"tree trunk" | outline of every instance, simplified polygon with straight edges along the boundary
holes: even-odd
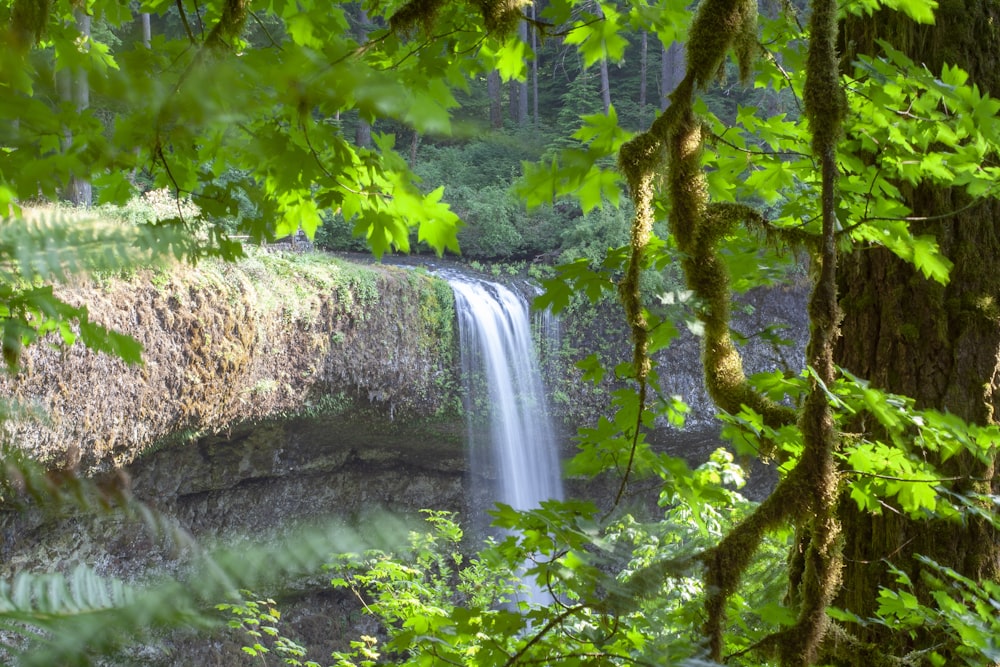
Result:
[[[604,114],[606,115],[610,112],[611,102],[609,72],[607,58],[602,56],[599,64],[600,80],[600,92]],[[604,20],[604,14],[600,4],[596,2],[596,14],[600,19]]]
[[[487,85],[488,95],[490,102],[490,124],[492,129],[497,130],[502,129],[503,125],[502,90],[500,77],[498,72],[494,70],[489,73],[487,77]]]
[[[150,13],[144,12],[140,14],[140,21],[142,33],[142,40],[143,44],[147,49],[151,47],[151,30]]]
[[[600,62],[600,88],[603,110],[606,116],[610,111],[611,104],[610,85],[608,63],[606,58],[602,58]]]
[[[528,82],[526,77],[525,80],[518,83],[518,94],[517,123],[522,126],[527,124],[528,120]],[[526,20],[522,20],[519,24],[518,29],[519,38],[523,43],[527,44],[528,40],[528,24]]]
[[[79,114],[89,107],[89,83],[87,71],[82,68],[67,68],[60,71],[57,76],[57,84],[60,95],[63,99],[72,103]],[[83,175],[71,174],[66,188],[65,197],[75,205],[89,207],[92,203],[92,189],[90,181]],[[89,37],[91,32],[91,17],[84,11],[76,8],[74,15],[79,33],[85,37]],[[72,132],[68,129],[64,129],[63,146],[64,150],[70,150],[73,143]]]
[[[669,96],[684,77],[686,69],[685,48],[680,42],[674,42],[668,47],[664,46],[661,55],[661,70],[660,85],[661,91],[660,106],[661,110],[665,110],[669,104]]]
[[[363,118],[358,118],[358,124],[355,129],[355,145],[364,148],[370,148],[372,145],[372,127],[370,123]],[[367,13],[364,8],[358,8],[358,14],[355,25],[355,35],[361,45],[367,41],[371,26],[371,23]]]
[[[520,124],[519,112],[520,82],[515,80],[511,80],[508,85],[508,102],[509,106],[508,113],[511,120],[516,124]]]
[[[881,388],[915,398],[919,407],[945,410],[976,424],[995,423],[1000,412],[1000,328],[997,314],[1000,292],[1000,202],[989,200],[964,211],[969,199],[959,190],[925,186],[904,189],[909,207],[923,217],[947,216],[935,221],[911,224],[914,235],[932,234],[954,266],[947,287],[930,282],[912,267],[881,248],[865,248],[844,257],[841,284],[844,335],[837,351],[839,364]],[[864,618],[874,615],[879,587],[895,587],[885,562],[905,571],[919,587],[921,564],[913,558],[920,553],[975,580],[1000,580],[1000,535],[985,522],[969,517],[964,525],[940,521],[913,521],[889,510],[878,516],[860,512],[851,500],[844,498],[840,510],[845,535],[843,588],[838,605]],[[995,54],[1000,50],[1000,39],[991,27],[1000,22],[1000,6],[991,0],[963,0],[938,11],[936,26],[916,26],[892,11],[844,25],[844,40],[860,52],[877,53],[876,39],[887,39],[916,61],[939,73],[943,61],[963,66],[984,92],[996,95],[1000,90]],[[987,466],[968,456],[956,456],[940,466],[945,477],[961,477],[957,491],[1000,492],[996,460]],[[941,639],[918,634],[915,638],[877,626],[851,629],[886,654],[901,655]]]
[[[408,164],[411,169],[416,168],[418,151],[421,134],[414,129],[411,139],[409,151],[409,159]]]
[[[538,85],[538,63],[539,57],[537,31],[534,22],[530,28],[531,40],[531,48],[533,55],[531,66],[532,92],[532,116],[534,125],[537,127],[540,122],[539,114]],[[531,17],[532,21],[536,21],[536,5],[533,1],[531,4]]]
[[[642,30],[641,35],[640,68],[639,111],[639,127],[646,127],[645,114],[645,109],[647,102],[647,68],[648,46],[648,33]]]

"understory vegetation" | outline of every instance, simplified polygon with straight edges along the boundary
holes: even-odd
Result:
[[[21,666],[129,661],[128,644],[228,623],[247,637],[247,658],[296,665],[740,665],[901,667],[1000,664],[1000,375],[1000,233],[1000,7],[992,0],[884,0],[757,3],[752,0],[702,0],[693,6],[635,0],[313,2],[0,0],[0,349],[8,372],[3,415],[11,427],[4,445],[0,500],[8,517],[121,511],[193,559],[182,577],[137,583],[64,561],[55,573],[20,570],[0,584],[0,659]],[[535,305],[577,315],[584,328],[598,304],[616,303],[622,336],[579,362],[579,381],[595,388],[613,378],[614,391],[593,391],[602,405],[579,424],[568,475],[613,479],[610,502],[552,501],[532,510],[494,509],[495,539],[468,548],[456,517],[432,510],[424,527],[377,515],[352,528],[313,527],[277,543],[211,551],[129,494],[128,481],[109,464],[121,463],[121,432],[224,427],[251,404],[340,394],[343,382],[366,388],[370,400],[434,412],[427,388],[453,388],[435,366],[455,345],[448,290],[419,272],[397,273],[246,250],[302,233],[324,248],[386,254],[417,252],[523,262],[544,287]],[[733,323],[736,294],[789,280],[809,286],[804,363],[748,376]],[[658,355],[685,329],[699,336],[705,387],[728,445],[696,468],[651,446],[654,426],[683,427],[687,411]],[[282,580],[319,574],[353,597],[377,624],[330,656],[310,654],[280,617]],[[760,504],[745,501],[737,458],[773,463],[779,481]],[[17,382],[92,397],[62,415],[17,393]],[[134,424],[100,405],[103,393],[146,410]],[[249,327],[263,308],[279,313],[294,334]],[[623,499],[632,486],[647,489],[652,517],[633,512]],[[51,425],[74,435],[35,451],[29,437]],[[180,319],[177,338],[160,347],[143,332]],[[245,373],[263,351],[291,356],[261,373]],[[405,356],[424,371],[410,384],[395,376]],[[87,372],[71,378],[62,358],[87,354]],[[155,401],[165,390],[180,391],[179,417]],[[139,305],[109,314],[107,298]],[[127,278],[142,275],[142,292],[129,295]],[[531,602],[524,587],[541,590],[546,603]],[[63,200],[80,209],[32,206]],[[129,394],[152,379],[154,394]]]

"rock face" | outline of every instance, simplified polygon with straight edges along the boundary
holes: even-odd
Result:
[[[551,379],[554,398],[552,405],[557,415],[570,423],[580,424],[608,410],[610,392],[618,385],[610,372],[598,386],[580,380],[582,373],[574,364],[592,353],[597,353],[606,369],[631,360],[632,350],[620,306],[611,304],[598,309],[570,313],[563,317],[562,330],[564,340],[560,348],[546,355],[547,375]],[[740,296],[733,307],[733,330],[744,364],[746,374],[775,371],[798,373],[804,365],[804,350],[809,327],[805,306],[808,289],[801,287],[758,288]],[[653,356],[664,394],[680,396],[690,409],[685,426],[701,431],[717,428],[715,417],[717,410],[705,388],[701,355],[701,340],[696,327],[688,328],[684,323],[695,321],[691,310],[676,306],[673,320],[680,333],[667,347]],[[779,339],[785,339],[786,345],[777,344]]]
[[[44,406],[44,421],[10,420],[5,425],[8,439],[46,467],[99,476],[120,469],[133,494],[175,531],[197,541],[276,534],[308,521],[357,517],[376,508],[411,513],[425,507],[465,511],[469,488],[487,490],[488,484],[470,483],[463,447],[466,428],[461,406],[453,296],[446,283],[417,270],[347,264],[321,255],[288,257],[261,253],[236,265],[206,264],[76,286],[63,292],[67,300],[88,304],[92,319],[137,338],[144,346],[144,366],[134,367],[76,346],[64,350],[38,344],[26,353],[21,374],[0,380],[0,393],[24,404]],[[190,554],[145,522],[115,513],[0,509],[0,572],[66,570],[83,561],[103,574],[138,581],[163,571],[184,575]],[[243,664],[238,644],[219,636],[188,644],[176,655],[149,647],[121,664]],[[310,618],[332,598],[324,585],[287,610],[294,617]],[[329,645],[328,629],[304,640]]]
[[[5,425],[8,438],[36,459],[53,466],[94,471],[127,465],[164,438],[206,434],[283,415],[323,412],[332,396],[382,407],[388,420],[456,413],[459,407],[453,298],[447,284],[420,272],[384,267],[359,267],[318,255],[292,258],[262,252],[236,265],[210,263],[75,287],[61,294],[69,301],[88,305],[92,319],[138,339],[144,345],[144,365],[130,368],[119,360],[84,349],[80,344],[59,351],[39,344],[28,351],[18,377],[0,379],[0,395],[45,407],[45,422],[10,420]]]
[[[426,507],[478,518],[491,503],[491,481],[468,467],[453,297],[447,284],[418,271],[387,267],[350,265],[330,259],[259,254],[237,265],[207,265],[77,286],[68,295],[90,307],[92,319],[136,337],[145,347],[145,365],[133,368],[76,346],[62,351],[38,345],[27,353],[22,374],[0,380],[0,394],[47,407],[48,422],[9,421],[7,436],[31,456],[49,466],[97,474],[124,468],[133,494],[195,540],[276,534],[298,523],[334,517],[351,521],[376,508],[412,514]],[[23,569],[66,568],[85,561],[102,573],[141,581],[153,571],[184,573],[184,558],[135,519],[0,510],[0,575]],[[549,357],[556,407],[567,434],[605,409],[608,389],[589,389],[571,363],[597,349],[627,359],[627,341],[622,330],[570,321],[563,328],[570,335]],[[323,662],[331,649],[356,636],[364,621],[355,603],[326,587],[321,577],[313,585],[283,591],[282,609],[289,633],[316,651],[309,657]],[[171,651],[149,647],[127,656],[121,665],[244,664],[238,638],[222,632],[207,639],[170,638]],[[748,338],[749,370],[781,366],[771,346],[753,333],[782,320],[798,325],[802,294],[772,294],[749,300],[738,325]],[[697,337],[687,335],[660,360],[667,391],[681,393],[695,408],[691,423],[705,425],[713,413],[701,384]],[[571,483],[570,495],[608,496],[607,488]],[[697,447],[713,449],[712,436],[697,435]],[[666,435],[663,448],[683,457],[692,452],[676,451]]]

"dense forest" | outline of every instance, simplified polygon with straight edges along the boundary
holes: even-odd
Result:
[[[622,489],[637,479],[656,479],[658,514],[652,518],[578,501],[552,502],[530,512],[498,507],[494,521],[507,535],[469,555],[453,517],[430,512],[428,528],[399,543],[407,531],[386,517],[377,530],[345,534],[323,554],[334,586],[353,590],[380,622],[379,636],[362,635],[323,665],[1000,665],[1000,471],[997,467],[1000,399],[1000,207],[998,203],[1000,6],[993,0],[815,0],[805,3],[702,0],[694,6],[642,0],[312,2],[255,1],[0,0],[0,214],[0,343],[9,372],[16,373],[24,346],[59,340],[140,362],[137,342],[90,320],[86,306],[67,304],[52,288],[77,272],[116,271],[165,260],[239,259],[246,244],[303,232],[328,249],[459,254],[471,260],[530,260],[546,288],[537,305],[558,310],[586,301],[617,300],[632,352],[629,362],[607,369],[596,356],[582,363],[586,382],[614,374],[628,384],[579,433],[572,475],[616,475]],[[218,623],[220,611],[247,633],[246,653],[264,664],[319,664],[283,633],[277,604],[230,585],[317,549],[306,538],[283,553],[213,563],[193,586],[130,587],[86,570],[50,575],[27,572],[0,588],[6,659],[16,664],[89,664],[158,628]],[[725,449],[696,469],[651,447],[646,436],[655,422],[682,423],[683,407],[663,390],[654,357],[687,323],[700,333],[705,380],[730,449],[741,458],[774,461],[781,476],[768,499],[750,504],[738,492],[744,472]],[[807,360],[802,369],[747,377],[730,323],[733,293],[791,277],[811,282]],[[131,511],[127,494],[108,496],[72,469],[46,473],[20,455],[15,441],[6,445],[1,495],[7,507],[95,504]],[[522,573],[537,580],[553,597],[547,606],[512,602]],[[142,203],[165,189],[172,203],[161,216]]]

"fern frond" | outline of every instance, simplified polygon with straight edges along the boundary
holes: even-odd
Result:
[[[225,245],[223,237],[207,235],[193,228],[191,223],[178,219],[158,221],[147,224],[129,224],[83,210],[54,207],[24,208],[21,216],[0,219],[0,281],[9,283],[64,282],[72,275],[100,272],[114,272],[162,263],[167,260],[195,261],[203,257],[239,254],[237,249]]]
[[[139,363],[142,347],[133,339],[91,322],[86,307],[74,307],[54,296],[51,284],[63,282],[78,274],[113,273],[159,264],[169,260],[195,261],[208,255],[232,259],[241,255],[242,247],[217,230],[210,230],[209,236],[195,232],[186,221],[169,220],[146,224],[126,224],[79,210],[51,207],[36,209],[24,208],[23,215],[0,219],[0,349],[10,371],[17,367],[22,349],[47,333],[57,331],[68,346],[79,338],[88,348],[120,357],[129,363]]]
[[[380,516],[362,529],[339,526],[315,526],[291,532],[280,543],[227,549],[204,557],[202,563],[186,581],[167,580],[157,586],[142,588],[103,578],[86,568],[76,568],[68,580],[57,575],[21,575],[15,584],[19,591],[4,598],[0,588],[0,626],[15,631],[21,646],[7,644],[6,649],[17,654],[18,667],[48,667],[52,665],[89,665],[93,658],[139,642],[152,642],[163,632],[175,629],[205,629],[224,623],[214,610],[219,601],[238,599],[240,588],[265,589],[304,576],[319,574],[322,565],[337,553],[361,553],[373,549],[391,550],[402,546],[412,525],[388,516]],[[12,608],[2,607],[8,600]]]
[[[89,665],[97,655],[108,655],[126,644],[149,639],[156,628],[206,625],[206,616],[193,605],[183,587],[176,582],[152,589],[142,589],[99,574],[85,565],[80,565],[68,574],[19,573],[12,583],[0,582],[0,625],[4,630],[2,647],[19,667],[38,667],[56,665]]]
[[[19,573],[9,582],[0,582],[0,654],[7,656],[19,667],[40,667],[54,665],[90,665],[95,657],[106,656],[134,643],[154,643],[168,631],[212,628],[224,622],[214,610],[219,602],[238,599],[240,589],[283,591],[314,578],[334,554],[363,553],[373,549],[392,550],[402,547],[414,525],[389,515],[372,516],[362,527],[354,528],[339,524],[315,525],[289,531],[280,539],[267,544],[243,544],[210,552],[200,551],[192,541],[186,544],[198,555],[184,579],[166,579],[149,586],[130,584],[99,574],[88,566],[80,565],[68,573]],[[159,530],[163,530],[163,517],[156,517]],[[140,506],[135,500],[125,507]]]
[[[142,235],[141,227],[121,224],[80,211],[56,208],[24,209],[23,217],[5,218],[0,225],[0,280],[10,284],[35,284],[40,281],[49,282],[64,282],[73,275],[98,271],[117,271],[149,262],[149,253],[136,245]]]

